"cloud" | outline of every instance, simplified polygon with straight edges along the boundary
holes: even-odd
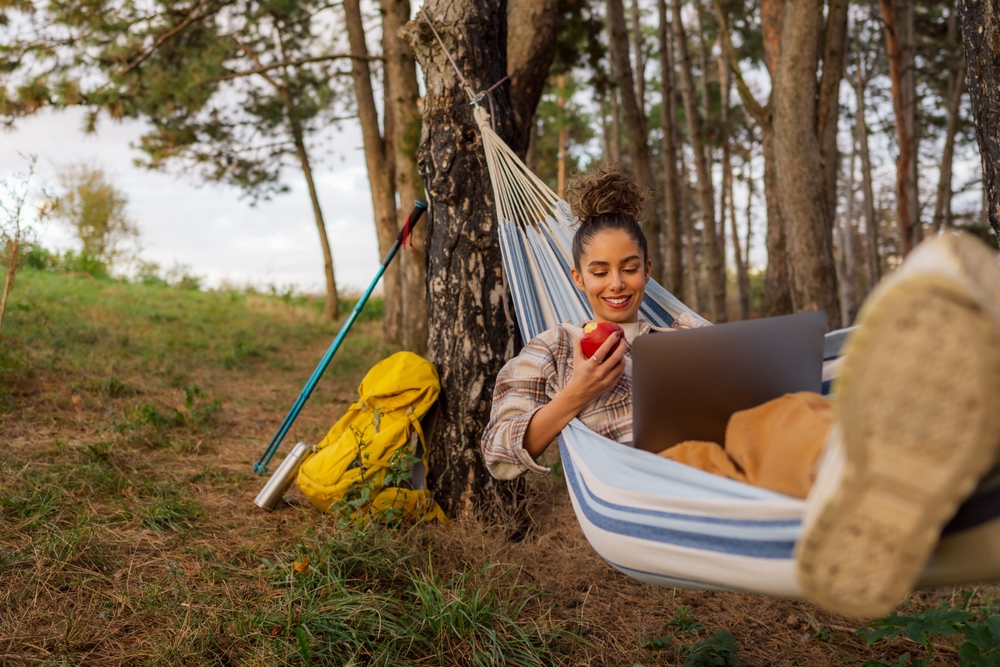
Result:
[[[18,153],[38,155],[37,183],[55,184],[55,167],[68,162],[93,161],[105,168],[115,183],[129,198],[128,210],[140,229],[144,258],[167,267],[180,263],[189,266],[193,273],[206,276],[210,287],[224,280],[241,284],[292,286],[299,290],[320,291],[324,290],[323,257],[303,175],[291,169],[284,176],[291,191],[255,206],[240,198],[239,189],[217,184],[198,184],[193,177],[147,171],[134,165],[138,152],[130,147],[139,137],[145,124],[137,120],[123,123],[103,122],[93,136],[82,133],[84,110],[74,109],[60,112],[50,110],[19,122],[14,132],[0,133],[0,178],[7,179],[27,166]],[[377,271],[380,262],[359,130],[347,126],[343,131],[331,130],[330,142],[334,147],[333,154],[314,166],[316,184],[333,253],[339,289],[366,287]],[[42,242],[50,248],[65,249],[74,246],[71,234],[59,224],[50,224],[40,231]]]

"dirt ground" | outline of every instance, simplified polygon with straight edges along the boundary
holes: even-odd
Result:
[[[253,576],[263,561],[276,562],[295,544],[336,527],[333,521],[316,509],[293,487],[283,508],[268,514],[251,503],[263,482],[250,471],[327,344],[318,338],[314,343],[274,354],[274,362],[231,371],[215,367],[189,369],[185,378],[220,406],[211,428],[178,427],[167,446],[123,441],[120,425],[135,397],[93,392],[94,372],[37,371],[13,393],[15,406],[0,422],[0,487],[34,499],[43,486],[25,486],[32,475],[72,475],[97,461],[123,479],[109,495],[99,476],[68,484],[50,523],[86,541],[62,562],[36,544],[41,533],[26,519],[0,523],[0,610],[0,664],[198,664],[184,646],[201,640],[198,625],[236,604],[268,595]],[[505,563],[512,568],[502,585],[522,585],[534,592],[523,622],[573,626],[585,643],[553,661],[559,664],[680,665],[684,659],[665,645],[689,644],[724,629],[736,637],[739,664],[751,666],[858,665],[870,660],[893,664],[905,651],[924,656],[922,647],[902,638],[867,649],[855,632],[860,622],[828,613],[805,601],[721,592],[661,588],[637,582],[613,570],[590,549],[577,523],[562,480],[554,477],[535,484],[530,512],[535,526],[523,541],[511,544],[501,531],[462,519],[451,527],[417,526],[402,537],[417,546],[433,543],[437,573],[489,562]],[[351,335],[362,342],[325,378],[287,438],[282,453],[299,439],[315,443],[354,399],[357,382],[385,350],[377,342],[379,322],[367,322]],[[145,401],[186,411],[184,390],[136,371],[121,378]],[[134,517],[151,515],[158,498],[191,499],[201,508],[186,518],[181,509],[171,510],[196,530],[166,529]],[[958,664],[954,651],[945,645],[932,664]],[[918,605],[953,596],[952,590],[914,596]],[[680,606],[697,624],[677,623]],[[975,589],[975,598],[991,598],[994,589]],[[671,642],[651,641],[671,635]]]

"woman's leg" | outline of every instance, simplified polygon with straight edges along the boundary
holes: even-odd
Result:
[[[994,256],[972,237],[953,234],[932,239],[914,250],[902,267],[879,286],[862,310],[858,329],[848,342],[836,391],[837,435],[823,461],[813,493],[809,496],[803,536],[796,547],[800,582],[811,600],[848,615],[876,616],[888,613],[914,586],[940,536],[941,529],[996,461],[1000,436],[1000,269]]]

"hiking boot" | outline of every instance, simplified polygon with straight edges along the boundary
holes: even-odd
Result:
[[[800,582],[809,599],[842,614],[868,617],[886,615],[912,590],[939,538],[942,528],[996,461],[1000,438],[1000,266],[984,245],[967,235],[947,234],[918,246],[900,269],[876,288],[861,311],[858,328],[848,341],[835,397],[838,426],[831,430],[831,442],[808,500],[803,536],[795,549]]]

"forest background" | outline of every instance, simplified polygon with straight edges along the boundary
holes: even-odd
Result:
[[[993,240],[978,154],[958,3],[902,0],[812,2],[666,0],[513,0],[509,3],[460,3],[433,14],[465,75],[498,103],[494,119],[509,144],[560,194],[572,174],[602,159],[620,163],[659,195],[644,216],[658,280],[715,322],[823,308],[834,326],[849,326],[865,294],[925,235],[956,225]],[[434,141],[439,128],[451,134],[470,128],[447,91],[461,86],[438,75],[442,52],[408,2],[242,2],[204,0],[192,3],[8,3],[3,10],[1,115],[11,130],[34,114],[77,108],[84,111],[83,130],[93,132],[103,123],[141,121],[142,133],[132,147],[136,166],[179,174],[189,182],[225,184],[253,203],[294,195],[309,205],[323,266],[327,318],[335,319],[340,310],[333,250],[357,240],[357,231],[330,239],[326,217],[343,213],[338,201],[324,207],[317,177],[324,159],[358,147],[342,145],[352,128],[360,129],[378,255],[384,255],[425,183],[432,183],[430,230],[438,229],[439,252],[424,256],[425,231],[384,277],[384,341],[430,355],[443,371],[445,416],[437,434],[455,455],[438,462],[440,492],[448,503],[461,497],[470,464],[479,491],[491,482],[464,452],[474,448],[486,411],[458,409],[464,388],[479,387],[486,402],[498,366],[520,343],[509,325],[493,326],[490,312],[474,339],[482,360],[450,358],[444,350],[471,331],[442,308],[455,267],[445,248],[488,270],[485,282],[466,291],[493,291],[497,246],[456,245],[458,219],[490,214],[486,175],[474,139],[450,173],[437,171],[445,149]],[[502,11],[509,36],[495,24],[479,54],[470,24]],[[476,202],[458,215],[457,200]],[[434,107],[442,93],[449,104]]]
[[[866,293],[926,235],[958,225],[996,245],[999,215],[996,63],[985,46],[997,38],[996,2],[947,2],[552,0],[427,0],[418,16],[406,0],[364,2],[191,0],[47,2],[0,2],[0,116],[14,133],[41,115],[82,122],[84,131],[133,123],[137,165],[258,202],[298,199],[309,213],[323,297],[204,288],[197,276],[127,260],[108,239],[130,240],[145,222],[122,215],[131,193],[77,176],[97,172],[41,154],[67,178],[30,180],[28,150],[20,174],[6,177],[2,226],[4,285],[0,339],[0,430],[9,449],[1,459],[5,573],[0,597],[23,614],[0,617],[12,659],[88,656],[303,661],[320,652],[330,664],[375,656],[402,663],[420,656],[461,663],[509,649],[533,664],[550,655],[628,665],[633,657],[670,663],[737,658],[732,636],[704,635],[689,606],[731,631],[755,664],[807,661],[836,639],[842,660],[911,661],[907,643],[867,654],[863,631],[807,605],[724,594],[649,590],[610,573],[583,545],[558,480],[496,484],[475,453],[488,412],[494,374],[523,342],[506,318],[492,194],[467,94],[485,91],[497,132],[559,193],[573,173],[600,159],[618,161],[659,194],[644,215],[657,278],[713,321],[825,309],[833,326],[849,325]],[[296,435],[315,441],[366,368],[396,348],[424,352],[442,372],[441,412],[431,436],[430,488],[467,532],[350,533],[294,502],[297,520],[248,514],[246,469],[350,305],[333,249],[351,241],[328,230],[342,210],[323,159],[360,148],[365,162],[364,190],[374,223],[354,221],[384,254],[416,197],[430,200],[431,212],[414,245],[386,276],[380,310],[361,326],[314,401],[327,412],[306,416]],[[948,657],[971,642],[1000,651],[994,590],[989,588],[918,596],[881,628],[906,630],[920,661]],[[37,229],[55,216],[67,220],[78,245],[55,254],[38,243]],[[404,647],[380,639],[386,614],[400,622],[392,633],[415,633]],[[101,215],[86,217],[79,183],[102,196]],[[334,614],[322,592],[332,585],[352,592]],[[519,564],[490,586],[496,554]],[[677,612],[649,627],[650,607],[660,601]],[[202,245],[212,232],[197,220],[185,243]],[[371,619],[363,637],[338,635],[360,618]],[[671,631],[691,641],[665,658]],[[521,595],[522,575],[546,593]],[[605,610],[581,624],[587,602]],[[969,639],[937,645],[939,635]]]

